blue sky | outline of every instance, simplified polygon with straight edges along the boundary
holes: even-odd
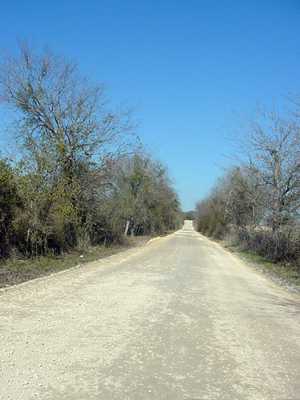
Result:
[[[83,74],[107,85],[109,94],[115,103],[122,102],[134,107],[140,124],[139,133],[148,150],[167,165],[185,210],[193,208],[196,201],[205,195],[230,161],[226,156],[232,153],[232,135],[255,110],[257,102],[269,105],[280,102],[289,93],[300,93],[300,0],[187,0],[115,0],[57,1],[9,0],[1,3],[0,50],[14,49],[18,40],[25,39],[33,45],[40,46],[47,45],[55,52],[77,61]]]

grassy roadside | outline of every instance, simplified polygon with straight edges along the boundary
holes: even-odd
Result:
[[[33,259],[9,259],[0,263],[0,288],[6,287],[27,281],[39,277],[64,270],[72,267],[109,256],[133,247],[141,246],[151,238],[147,236],[142,236],[140,237],[128,237],[123,244],[108,246],[95,246],[88,248],[84,251],[79,251],[75,250],[64,255],[58,256],[46,256]]]
[[[223,241],[219,243],[225,248],[235,254],[239,256],[248,265],[265,274],[269,277],[274,281],[279,284],[290,289],[300,292],[300,267],[294,264],[284,263],[274,263],[255,253],[244,249],[239,245],[226,242]]]

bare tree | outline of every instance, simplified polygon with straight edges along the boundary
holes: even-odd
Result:
[[[66,175],[72,174],[77,162],[88,161],[106,145],[116,142],[122,135],[126,135],[132,126],[124,114],[115,113],[107,110],[103,86],[93,86],[79,76],[76,66],[48,52],[39,55],[34,53],[24,45],[20,50],[20,57],[10,57],[3,62],[0,72],[1,98],[13,107],[20,114],[20,134],[22,143],[31,153],[35,150],[53,155],[56,165],[62,168]]]
[[[128,142],[128,137],[132,130],[129,114],[125,112],[112,112],[108,108],[103,86],[94,86],[80,76],[75,65],[67,62],[49,52],[38,54],[23,45],[18,56],[6,58],[1,65],[0,74],[0,87],[1,99],[14,110],[18,121],[18,139],[25,154],[23,160],[23,172],[26,176],[21,185],[24,195],[28,202],[26,209],[31,210],[30,214],[24,223],[28,225],[27,232],[28,243],[37,242],[45,243],[56,227],[55,236],[69,236],[68,242],[72,245],[78,241],[78,237],[87,237],[91,220],[90,201],[94,196],[95,186],[85,184],[97,181],[92,176],[100,176],[99,169],[103,158],[115,153]]]
[[[274,232],[278,231],[285,224],[298,213],[300,204],[300,139],[298,126],[291,122],[287,122],[274,113],[262,113],[260,121],[252,123],[252,130],[250,135],[248,144],[250,164],[249,169],[252,173],[259,181],[266,194],[266,220],[268,220]]]

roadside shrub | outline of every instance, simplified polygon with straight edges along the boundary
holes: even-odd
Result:
[[[4,160],[0,160],[0,258],[8,256],[11,248],[11,239],[13,235],[12,229],[13,221],[17,207],[20,205],[20,200],[17,193],[17,190],[13,172],[8,163]]]
[[[241,229],[237,231],[237,241],[241,244],[244,249],[252,251],[262,256],[271,261],[278,262],[285,262],[283,261],[293,262],[300,258],[300,240],[296,235],[294,236],[289,232],[280,231],[275,233],[270,230],[248,229]]]

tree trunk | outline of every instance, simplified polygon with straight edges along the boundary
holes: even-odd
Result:
[[[127,236],[130,224],[130,220],[127,220],[126,223],[124,234],[124,236]]]

